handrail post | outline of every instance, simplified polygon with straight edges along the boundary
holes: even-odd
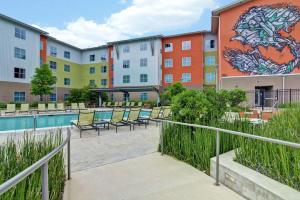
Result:
[[[164,131],[164,121],[161,121],[159,128],[160,128],[160,136],[161,140],[160,138],[161,146],[161,155],[165,154],[164,153],[164,141],[163,137]]]
[[[217,130],[216,135],[216,181],[215,185],[217,186],[221,185],[219,183],[219,162],[220,146],[220,132],[221,131]]]
[[[34,127],[33,128],[35,132],[37,124],[36,118],[36,115],[34,115],[34,124],[33,125]]]
[[[46,162],[42,167],[42,200],[49,200],[49,195],[48,180],[48,162]]]
[[[67,144],[67,149],[68,159],[67,157],[68,161],[67,159],[68,163],[68,167],[67,165],[68,169],[68,180],[72,179],[71,178],[71,157],[70,144],[71,146],[70,141],[70,137]],[[71,135],[69,127],[67,130],[68,136],[69,137]]]

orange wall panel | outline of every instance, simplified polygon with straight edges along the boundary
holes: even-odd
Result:
[[[109,87],[109,88],[113,88],[112,80],[113,78],[113,57],[112,59],[113,51],[113,46],[109,46],[108,49],[108,55],[109,71],[109,81],[108,79],[109,85],[108,83]]]
[[[40,35],[40,40],[43,46],[43,49],[40,50],[40,56],[43,60],[43,64],[47,62],[47,37],[43,35]]]

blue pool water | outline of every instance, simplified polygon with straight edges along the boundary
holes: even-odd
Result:
[[[18,116],[16,117],[1,117],[0,120],[0,131],[25,130],[23,129],[33,129],[34,125],[34,117],[32,116]],[[59,115],[41,115],[37,116],[36,121],[37,119],[37,128],[42,128],[55,127],[66,126],[70,125],[70,121],[72,120],[76,120],[78,118],[78,114],[61,114]],[[112,112],[113,111],[103,111],[99,112],[96,112],[96,118],[101,119],[107,119],[111,118]],[[140,116],[149,116],[151,112],[147,111],[141,111]],[[129,112],[127,110],[125,113],[125,118],[127,117]]]

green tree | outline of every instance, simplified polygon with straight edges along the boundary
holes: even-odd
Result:
[[[186,89],[181,83],[174,83],[174,84],[166,88],[164,92],[161,95],[161,101],[163,105],[170,105],[172,101],[172,97],[173,98],[177,95],[187,90]]]
[[[45,64],[40,67],[35,69],[35,73],[31,81],[31,94],[40,96],[40,100],[42,101],[44,100],[44,96],[49,95],[51,94],[53,90],[53,86],[56,82],[56,80],[52,73],[52,72],[48,65]]]

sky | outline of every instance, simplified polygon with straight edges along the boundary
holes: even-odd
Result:
[[[105,44],[108,42],[132,38],[160,34],[165,35],[204,30],[210,30],[211,20],[211,11],[219,7],[226,5],[236,0],[105,0],[9,0],[0,0],[0,13],[34,26],[46,31],[53,37],[81,48],[93,47]]]

